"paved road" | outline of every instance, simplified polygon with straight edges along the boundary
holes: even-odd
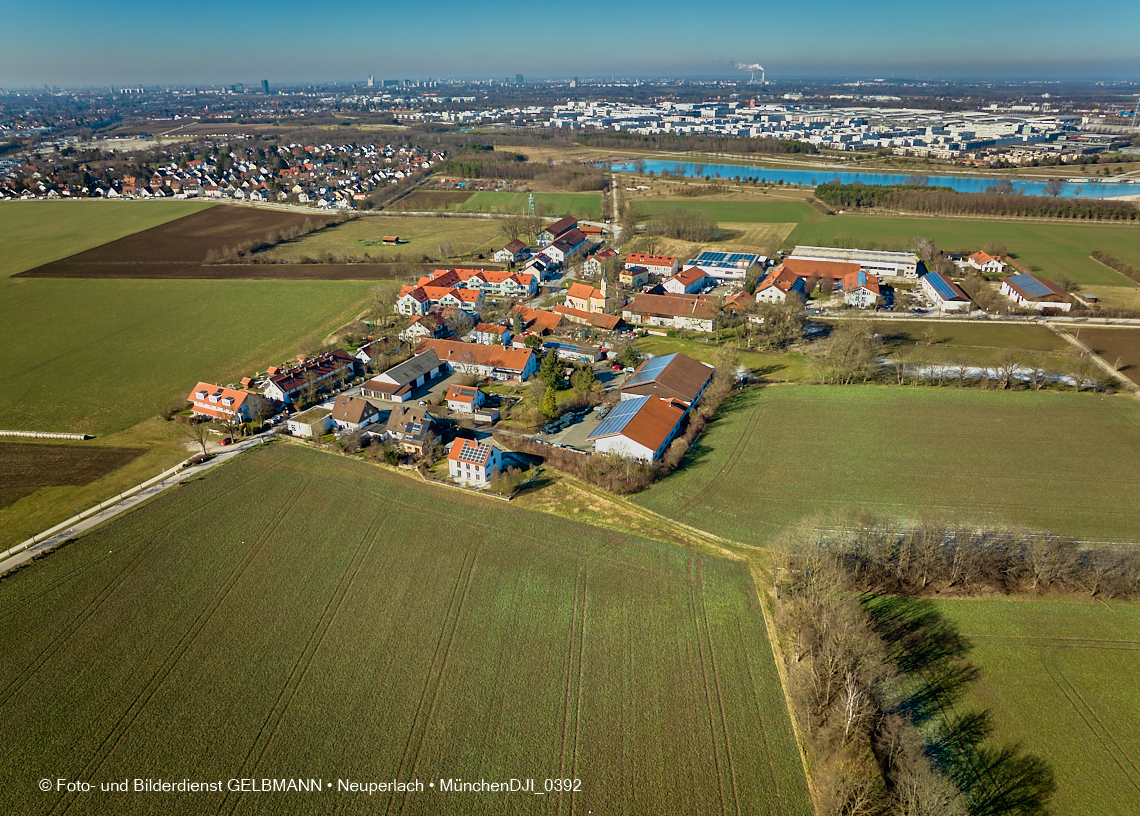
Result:
[[[192,478],[270,439],[276,432],[272,430],[229,447],[207,463],[186,468],[179,465],[142,484],[121,493],[122,500],[109,500],[12,547],[0,554],[0,575],[25,563],[53,549],[66,541],[91,530],[105,522],[145,502],[187,479]]]

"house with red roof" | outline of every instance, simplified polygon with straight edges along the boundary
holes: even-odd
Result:
[[[452,443],[448,453],[449,475],[457,483],[482,487],[487,486],[496,473],[501,469],[502,455],[500,449],[488,440],[473,440],[458,438]]]
[[[700,267],[690,267],[672,276],[662,283],[664,290],[670,294],[696,294],[712,281]]]
[[[631,253],[625,258],[624,265],[627,270],[633,267],[642,267],[652,274],[662,277],[670,277],[678,273],[679,263],[675,256],[665,256],[641,253]]]
[[[587,312],[604,312],[606,299],[601,290],[583,283],[574,282],[567,291],[566,300],[564,305],[569,308]]]
[[[999,258],[982,251],[979,251],[974,253],[967,258],[967,263],[973,268],[988,274],[999,274],[1003,273],[1005,269],[1005,265]]]
[[[234,419],[242,423],[254,420],[259,408],[264,409],[268,407],[267,401],[260,395],[244,390],[233,389],[217,385],[199,382],[187,398],[191,405],[192,413],[198,416],[223,421]]]
[[[759,303],[781,304],[786,302],[789,295],[795,295],[805,299],[805,277],[798,274],[782,265],[771,271],[757,286],[755,293],[755,300]]]

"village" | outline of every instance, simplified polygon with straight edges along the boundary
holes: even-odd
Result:
[[[486,489],[509,471],[526,471],[530,460],[510,447],[544,446],[586,455],[612,455],[653,467],[681,434],[717,372],[713,366],[679,352],[644,358],[630,343],[641,336],[707,336],[728,328],[742,337],[790,319],[793,333],[803,330],[805,318],[851,312],[904,310],[919,316],[987,315],[952,277],[985,275],[1011,312],[1068,312],[1076,298],[1052,281],[1009,267],[1001,258],[983,251],[941,260],[941,271],[927,268],[915,253],[799,246],[778,258],[739,252],[703,251],[690,260],[635,251],[623,255],[607,244],[607,229],[566,216],[538,229],[534,247],[516,238],[499,247],[493,258],[507,269],[440,268],[401,288],[391,307],[398,322],[387,335],[365,337],[356,349],[335,348],[268,369],[229,385],[199,382],[188,396],[195,437],[205,456],[210,433],[223,445],[269,426],[288,435],[354,452],[373,445],[389,463],[403,463],[452,484]],[[553,292],[558,302],[542,309],[544,292]],[[722,375],[738,380],[745,376],[742,368]],[[495,322],[483,322],[490,313],[506,316]]]

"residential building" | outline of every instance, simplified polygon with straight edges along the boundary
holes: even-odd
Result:
[[[401,402],[411,399],[415,389],[439,377],[446,375],[448,368],[432,349],[420,350],[415,356],[391,368],[365,383],[361,388],[361,396]]]
[[[257,417],[260,409],[263,418],[268,412],[269,404],[262,396],[245,390],[233,389],[222,386],[199,382],[187,398],[191,404],[192,414],[225,422],[234,419],[240,423],[252,421]]]
[[[402,453],[421,454],[426,446],[439,437],[435,425],[436,420],[425,408],[400,404],[393,407],[382,433],[382,438],[393,443]]]
[[[441,286],[415,286],[407,285],[402,288],[396,304],[396,311],[407,316],[417,316],[448,308],[455,308],[474,315],[482,311],[485,301],[482,290],[465,288]]]
[[[532,297],[538,292],[538,275],[525,272],[511,272],[500,270],[481,270],[457,268],[445,270],[436,270],[430,275],[419,279],[417,286],[427,289],[433,286],[437,287],[478,290],[492,296],[517,297]]]
[[[728,283],[742,283],[748,276],[753,269],[762,263],[762,255],[746,253],[735,253],[715,251],[704,251],[696,258],[684,264],[685,269],[698,268],[711,278]]]
[[[1063,289],[1053,282],[1031,274],[1018,274],[1003,279],[1000,290],[1002,294],[1022,306],[1039,310],[1052,309],[1067,312],[1072,309],[1072,300]]]
[[[674,256],[667,256],[639,253],[631,253],[625,258],[624,268],[629,269],[635,267],[645,268],[649,273],[663,278],[670,277],[676,274],[679,268],[678,259]]]
[[[697,294],[711,281],[701,267],[687,267],[686,269],[663,281],[662,286],[665,291],[671,294]]]
[[[565,306],[569,308],[587,312],[605,312],[605,295],[601,290],[583,283],[575,282],[568,288],[566,297]]]
[[[577,226],[577,219],[570,216],[566,216],[549,225],[536,236],[536,240],[541,244],[548,244],[552,243],[564,234]]]
[[[589,325],[607,332],[616,330],[622,323],[621,317],[600,312],[588,312],[559,305],[555,305],[550,311],[569,322],[584,325]]]
[[[715,367],[679,353],[674,353],[647,359],[641,363],[619,389],[620,399],[625,400],[645,396],[653,396],[663,399],[673,399],[690,407],[695,406],[711,382],[715,372]]]
[[[343,395],[339,395],[335,400],[331,416],[332,421],[338,428],[352,432],[362,429],[378,421],[381,411],[365,399]]]
[[[485,396],[479,388],[473,386],[451,385],[445,397],[448,409],[461,413],[473,414],[485,401]]]
[[[545,255],[555,264],[564,265],[575,255],[582,251],[585,247],[585,238],[578,230],[572,230],[571,233],[544,246],[538,252]]]
[[[879,281],[876,276],[860,271],[856,271],[846,275],[841,281],[844,304],[862,309],[872,308],[877,305],[881,297]]]
[[[355,371],[356,359],[341,348],[325,353],[284,370],[271,366],[268,372],[270,376],[263,390],[266,397],[279,402],[290,403],[296,402],[307,387],[316,388],[350,379]]]
[[[696,295],[660,295],[643,293],[635,296],[632,302],[623,308],[622,317],[628,323],[710,332],[714,330],[716,319],[716,305],[712,298]]]
[[[425,339],[417,349],[419,353],[434,351],[443,362],[450,366],[452,370],[482,377],[490,377],[495,380],[515,380],[524,381],[538,370],[538,360],[533,350],[473,344],[449,340]]]
[[[649,283],[649,271],[643,267],[635,267],[624,267],[619,274],[619,281],[622,286],[628,289],[640,289]]]
[[[511,330],[505,326],[490,324],[479,322],[473,330],[474,340],[477,344],[490,345],[509,346],[511,343]]]
[[[584,265],[584,271],[588,276],[596,278],[603,275],[606,262],[618,255],[617,251],[611,248],[605,248],[595,253],[588,258]]]
[[[563,316],[552,311],[531,308],[518,304],[512,310],[512,315],[517,314],[521,317],[524,331],[542,336],[553,332],[563,321]]]
[[[967,263],[975,269],[988,274],[1000,274],[1005,272],[1005,264],[1001,261],[999,257],[992,256],[982,251],[979,251],[974,253],[967,258]]]
[[[670,444],[679,434],[687,412],[684,406],[674,401],[651,396],[638,396],[618,403],[586,439],[593,442],[595,453],[611,453],[645,462],[653,462],[664,454]]]
[[[536,254],[524,263],[521,271],[536,274],[540,280],[544,280],[548,275],[552,273],[556,265],[548,256],[541,254]]]
[[[450,332],[442,316],[434,311],[415,317],[408,324],[398,335],[401,340],[408,343],[414,347],[421,340],[428,337],[441,338],[448,336]]]
[[[937,307],[940,311],[955,312],[962,311],[969,312],[972,306],[970,299],[960,287],[937,272],[929,272],[920,278],[920,289]]]
[[[802,300],[806,298],[805,287],[805,278],[784,267],[780,266],[770,272],[757,286],[755,293],[756,303],[784,304],[790,295],[797,296]]]
[[[841,261],[858,263],[862,271],[882,277],[901,277],[911,279],[917,279],[917,255],[909,252],[890,252],[886,251],[804,246],[796,246],[791,255],[791,259],[822,261]]]
[[[525,259],[527,247],[525,243],[517,239],[514,239],[496,251],[493,256],[495,261],[499,263],[515,264],[520,262]]]
[[[486,486],[501,468],[501,450],[491,442],[458,438],[452,444],[448,454],[449,466],[449,473],[452,479],[458,483],[479,486]]]
[[[289,433],[295,436],[307,438],[314,438],[319,437],[329,432],[333,426],[330,409],[315,406],[303,412],[292,416],[287,421],[287,428]]]

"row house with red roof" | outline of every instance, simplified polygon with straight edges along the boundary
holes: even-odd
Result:
[[[296,403],[306,387],[319,386],[350,379],[355,372],[356,359],[342,348],[319,355],[286,369],[271,367],[268,372],[270,376],[263,390],[266,397],[284,403]]]

